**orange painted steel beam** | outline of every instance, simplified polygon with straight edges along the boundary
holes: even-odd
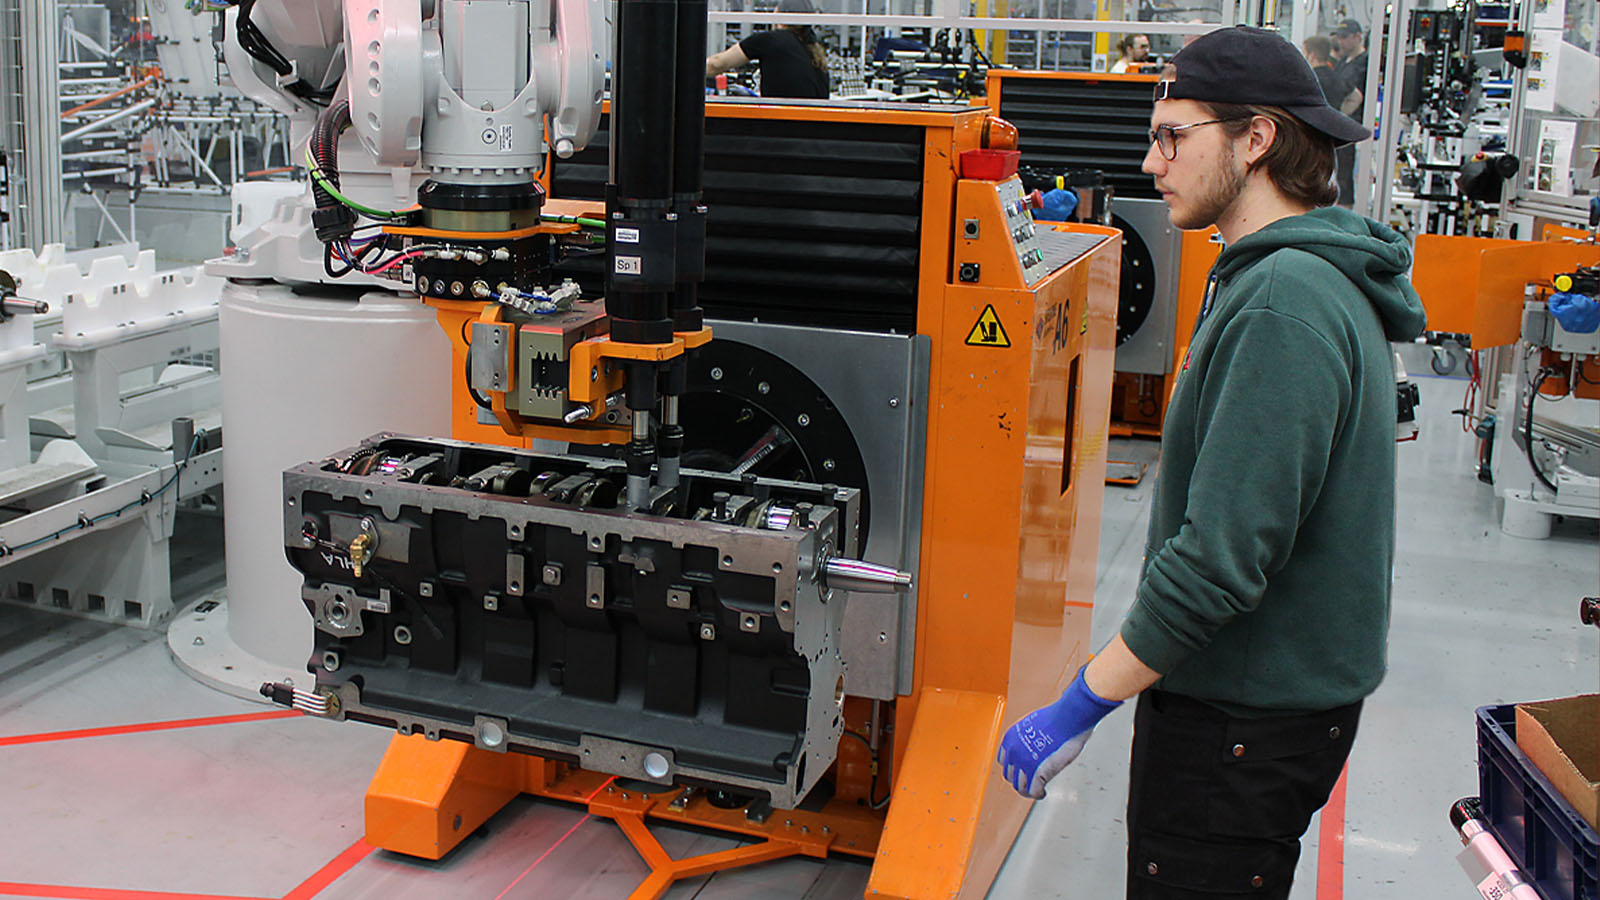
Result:
[[[1472,335],[1476,329],[1478,288],[1481,275],[1481,255],[1486,249],[1516,246],[1520,241],[1459,236],[1418,235],[1414,248],[1414,262],[1411,281],[1425,305],[1428,330]],[[1520,317],[1522,295],[1520,287],[1514,299]]]
[[[676,881],[799,855],[826,857],[826,843],[818,845],[771,837],[762,842],[682,859],[673,859],[654,836],[645,821],[645,812],[657,804],[657,800],[640,798],[631,805],[596,800],[590,804],[591,815],[610,819],[615,822],[651,869],[651,874],[630,896],[630,900],[659,900]]]
[[[365,802],[366,841],[374,847],[432,860],[440,859],[469,834],[523,791],[523,757],[480,750],[469,744],[448,740],[431,742],[421,735],[394,736],[369,786]]]
[[[899,781],[893,797],[882,843],[865,894],[870,898],[953,898],[959,895],[978,836],[979,814],[991,777],[1006,702],[1002,695],[933,689],[923,695]]]
[[[1600,245],[1553,242],[1517,242],[1515,246],[1489,248],[1482,251],[1480,275],[1477,284],[1473,337],[1473,348],[1478,349],[1515,343],[1520,339],[1525,285],[1531,282],[1548,284],[1555,274],[1584,266],[1600,265]]]
[[[619,789],[608,781],[603,792],[597,791],[588,798],[589,815],[614,821],[650,868],[652,873],[630,896],[630,900],[657,900],[677,881],[797,855],[825,858],[834,839],[831,829],[812,829],[788,819],[762,842],[682,859],[673,859],[659,843],[646,822],[646,816],[664,805],[664,798],[676,793],[645,794]]]

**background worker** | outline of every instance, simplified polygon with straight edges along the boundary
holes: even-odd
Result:
[[[760,63],[760,96],[772,98],[827,99],[830,92],[830,81],[825,53],[812,28],[808,25],[782,24],[770,30],[757,32],[743,39],[731,47],[707,58],[706,77],[711,78],[756,61]],[[781,0],[778,7],[780,13],[810,14],[816,12],[809,0]]]
[[[1335,28],[1330,38],[1336,56],[1335,73],[1338,83],[1335,89],[1339,96],[1328,96],[1328,103],[1358,122],[1362,121],[1364,114],[1364,97],[1369,57],[1361,24],[1353,19],[1344,19]],[[1336,171],[1340,194],[1337,203],[1346,209],[1353,208],[1355,150],[1352,144],[1338,149],[1336,156]]]
[[[1336,100],[1341,100],[1340,81],[1337,76],[1332,57],[1332,42],[1329,37],[1321,35],[1313,35],[1305,39],[1303,46],[1303,53],[1317,79],[1325,97],[1331,106]]]
[[[1142,34],[1124,35],[1118,43],[1119,59],[1110,69],[1111,73],[1124,73],[1130,71],[1139,71],[1138,65],[1149,60],[1150,41],[1147,35]]]
[[[1363,127],[1327,105],[1313,72],[1294,47],[1272,32],[1242,26],[1213,31],[1178,52],[1157,86],[1145,165],[1179,229],[1217,228],[1224,242],[1169,404],[1142,574],[1134,603],[1116,638],[1080,670],[1058,702],[1023,716],[1001,739],[1001,772],[1018,791],[1035,798],[1079,753],[1098,721],[1130,697],[1138,696],[1130,770],[1127,897],[1133,900],[1245,897],[1287,899],[1309,818],[1325,803],[1351,749],[1362,703],[1384,677],[1394,542],[1396,405],[1391,341],[1411,340],[1425,328],[1424,309],[1407,279],[1410,246],[1391,228],[1331,207],[1333,147],[1369,136]]]

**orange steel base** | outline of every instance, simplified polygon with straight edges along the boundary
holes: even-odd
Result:
[[[525,793],[584,806],[590,815],[615,820],[653,872],[631,895],[631,900],[655,900],[677,880],[795,855],[823,858],[831,852],[870,857],[875,851],[885,815],[837,798],[819,812],[775,810],[763,823],[751,822],[742,810],[723,810],[710,804],[702,792],[641,793],[618,786],[612,777],[537,757],[494,753],[453,741],[428,742],[422,735],[395,736],[367,792],[365,813],[368,842],[387,850],[437,860],[519,794]],[[681,860],[672,860],[649,831],[647,820],[697,826],[766,840],[759,843]]]
[[[959,179],[959,154],[978,145],[986,108],[932,111],[711,103],[708,117],[802,121],[830,120],[918,127],[924,133],[918,331],[932,342],[912,684],[887,708],[876,766],[864,742],[847,736],[829,773],[835,797],[818,812],[775,810],[763,823],[711,805],[698,794],[679,807],[676,793],[641,796],[566,764],[414,736],[394,738],[367,794],[367,841],[381,848],[437,860],[520,792],[578,804],[617,821],[656,871],[633,897],[656,897],[677,878],[784,856],[841,853],[874,858],[866,896],[877,898],[979,898],[985,895],[1032,805],[1001,779],[994,761],[1004,726],[1032,709],[1054,700],[1088,655],[1108,433],[1121,237],[1117,230],[1076,224],[1063,229],[1105,237],[1097,248],[1037,282],[1025,283],[994,183]],[[766,840],[752,848],[688,860],[670,860],[644,830],[647,820],[700,826]],[[459,439],[516,445],[527,442],[477,423],[473,401],[457,396],[452,418]],[[455,373],[465,366],[464,331],[477,306],[431,300],[456,349]],[[845,698],[845,728],[870,741],[870,700]],[[1009,340],[1006,348],[966,343],[991,308]],[[962,283],[956,273],[964,263],[979,263],[981,281]],[[967,239],[957,223],[979,219],[978,238]]]

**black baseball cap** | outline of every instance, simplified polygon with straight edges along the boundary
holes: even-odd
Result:
[[[1365,32],[1359,21],[1347,18],[1338,23],[1333,30],[1331,34],[1338,35],[1361,35]]]
[[[1370,129],[1329,106],[1314,72],[1299,51],[1276,33],[1247,25],[1211,31],[1181,49],[1169,62],[1177,70],[1174,78],[1156,83],[1155,100],[1184,99],[1222,103],[1263,105],[1280,107],[1339,146],[1372,137]]]

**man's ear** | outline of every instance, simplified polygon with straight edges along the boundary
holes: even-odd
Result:
[[[1274,144],[1277,136],[1277,126],[1275,121],[1265,116],[1257,115],[1252,119],[1247,137],[1248,139],[1244,155],[1247,167],[1253,168]]]

